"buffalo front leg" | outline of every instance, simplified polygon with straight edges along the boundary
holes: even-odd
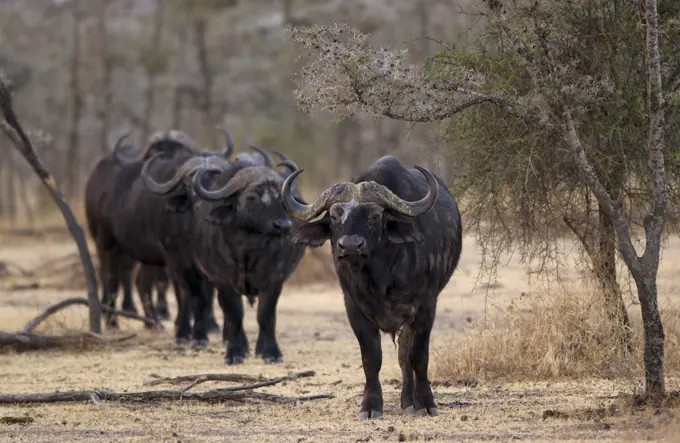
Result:
[[[380,337],[380,333],[378,327],[367,320],[365,316],[358,310],[352,301],[345,297],[346,308],[350,324],[359,343],[362,359],[362,364],[365,376],[365,385],[359,419],[379,418],[383,415],[383,399],[381,385],[379,379],[379,375],[382,363],[382,354]]]
[[[122,310],[131,313],[137,314],[138,312],[133,299],[132,282],[132,270],[134,266],[134,261],[126,257],[121,257],[119,265],[119,277],[123,292],[123,297]]]
[[[256,356],[261,356],[266,364],[274,364],[283,362],[283,356],[276,339],[276,310],[282,287],[282,286],[279,284],[259,295],[257,319],[259,327],[259,332],[256,347]]]
[[[207,325],[209,333],[220,333],[220,328],[215,317],[214,307],[215,293],[215,287],[207,281],[204,284],[204,289],[208,297],[207,302],[207,313],[206,311],[207,319]]]
[[[167,300],[167,292],[169,283],[166,271],[163,267],[158,273],[158,277],[155,282],[156,285],[157,297],[155,308],[157,314],[159,319],[164,320],[170,320],[169,308]]]
[[[103,250],[98,253],[100,260],[100,277],[102,284],[102,304],[111,309],[115,309],[117,295],[119,284],[119,270],[117,252],[110,250]],[[109,310],[105,314],[105,323],[108,328],[113,329],[120,329],[118,320],[115,314]]]
[[[191,323],[192,305],[193,301],[189,286],[185,281],[182,273],[178,272],[177,275],[173,275],[173,280],[178,301],[178,311],[176,321],[176,325],[175,340],[176,344],[184,346],[189,344],[189,340],[191,328]]]
[[[223,343],[225,346],[229,344],[232,325],[229,315],[226,314],[228,308],[228,304],[226,304],[224,297],[228,295],[229,291],[223,294],[221,290],[218,290],[218,302],[224,314],[223,328],[222,329]],[[243,328],[242,328],[236,339],[239,344],[239,348],[245,350],[245,358],[249,357],[249,345],[247,337]],[[238,297],[233,301],[237,306],[237,311],[244,312],[243,297]]]
[[[409,353],[411,346],[411,340],[410,329],[406,325],[399,335],[398,345],[399,347],[399,363],[402,373],[402,380],[401,405],[402,413],[407,414],[411,414],[415,413],[413,396],[414,384],[414,373],[409,358]]]
[[[138,272],[135,282],[137,291],[141,300],[145,316],[154,320],[158,324],[159,320],[153,303],[152,296],[153,281],[143,267],[141,267]],[[160,327],[158,326],[145,323],[145,328],[150,329]]]
[[[186,269],[183,274],[188,285],[192,300],[191,305],[193,309],[194,324],[193,325],[193,342],[192,346],[196,348],[207,348],[209,343],[208,334],[208,307],[209,295],[206,290],[201,274],[194,269]]]
[[[438,410],[430,384],[428,377],[429,353],[430,336],[434,320],[434,312],[427,312],[415,320],[413,325],[417,325],[417,329],[411,326],[411,336],[409,353],[408,358],[415,375],[413,393],[413,406],[416,415],[423,416],[429,415],[434,416],[438,416]]]
[[[235,291],[230,286],[224,285],[218,290],[219,303],[223,311],[224,317],[223,333],[226,335],[227,342],[225,360],[226,365],[242,364],[247,357],[248,348],[243,325],[244,310],[242,296]]]
[[[177,304],[178,310],[177,314],[175,318],[175,322],[176,328],[179,324],[180,318],[180,312],[179,314],[180,307],[183,302],[182,301],[182,294],[180,285],[176,278],[171,278],[171,281]]]

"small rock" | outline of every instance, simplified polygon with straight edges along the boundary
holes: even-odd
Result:
[[[387,429],[388,432],[393,432],[395,431],[395,427],[393,426],[389,426]]]
[[[403,442],[406,441],[407,437],[406,436],[403,432],[400,432],[398,439],[399,442]]]
[[[178,437],[178,434],[176,432],[172,432],[172,437]]]
[[[469,417],[466,415],[462,415],[460,419],[462,420],[460,421],[468,421]]]

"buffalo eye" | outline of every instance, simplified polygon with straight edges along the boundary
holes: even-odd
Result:
[[[369,220],[373,221],[378,220],[382,217],[381,216],[380,214],[372,214],[369,216]]]
[[[341,209],[337,209],[333,212],[335,213],[331,213],[330,216],[331,221],[336,222],[338,222],[342,216],[343,215],[343,211]]]

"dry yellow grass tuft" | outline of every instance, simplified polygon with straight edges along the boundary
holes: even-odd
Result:
[[[605,378],[638,377],[643,374],[643,334],[640,316],[637,305],[630,308],[633,337],[633,353],[622,350],[613,322],[608,315],[601,295],[595,291],[578,291],[564,289],[550,294],[529,296],[513,301],[509,307],[497,314],[456,340],[446,351],[437,353],[437,379],[521,380],[536,380],[562,378],[597,377]],[[666,370],[669,375],[680,370],[680,353],[677,346],[680,341],[680,310],[671,304],[661,305],[661,311],[666,337]]]

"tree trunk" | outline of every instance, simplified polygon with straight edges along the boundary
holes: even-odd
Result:
[[[15,176],[16,171],[12,160],[8,155],[9,167],[6,172],[6,184],[5,182],[6,190],[6,208],[7,210],[6,215],[10,222],[12,226],[16,225],[17,212],[16,197],[15,185],[16,181]]]
[[[217,146],[217,132],[213,130],[215,125],[212,113],[213,107],[212,98],[213,82],[214,84],[213,74],[211,70],[209,62],[206,38],[207,28],[207,18],[202,16],[195,19],[194,25],[196,44],[196,50],[197,60],[202,80],[202,87],[200,93],[199,106],[203,115],[204,124],[209,134],[211,134],[210,139],[212,146]]]
[[[630,319],[623,299],[623,295],[619,284],[617,280],[616,259],[617,248],[616,247],[616,234],[613,223],[610,217],[600,205],[599,212],[598,251],[591,258],[593,262],[596,277],[601,287],[607,305],[608,311],[617,326],[620,326],[620,338],[627,349],[632,351],[632,337],[630,325]]]
[[[108,39],[106,15],[109,0],[101,0],[98,21],[99,22],[101,61],[102,65],[102,88],[103,98],[101,112],[101,122],[100,147],[102,154],[107,155],[109,151],[108,142],[108,135],[110,131],[111,121],[111,111],[113,95],[111,86],[113,66],[112,59],[109,48]]]
[[[66,162],[64,166],[64,171],[67,183],[66,187],[69,197],[75,195],[79,183],[80,163],[79,165],[80,143],[80,135],[79,131],[82,109],[82,99],[80,91],[78,71],[80,63],[80,27],[81,21],[80,0],[75,0],[73,6],[72,52],[70,71],[70,92],[72,104],[71,115],[71,123]]]
[[[150,135],[151,121],[155,103],[155,88],[157,72],[156,66],[147,71],[147,78],[148,84],[145,96],[145,105],[143,117],[142,137],[144,144]],[[151,45],[153,54],[158,54],[160,50],[162,30],[163,26],[164,2],[157,2],[154,20],[154,27]]]
[[[641,308],[644,331],[644,358],[646,389],[647,396],[654,401],[661,399],[665,394],[664,357],[664,349],[665,335],[658,307],[657,296],[656,270],[644,269],[644,271],[634,276],[636,283]]]

